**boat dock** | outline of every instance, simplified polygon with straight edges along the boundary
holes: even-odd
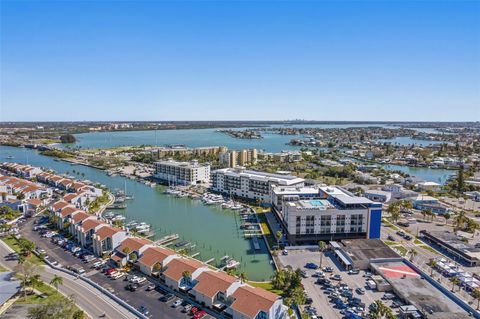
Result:
[[[155,241],[155,243],[154,244],[158,246],[159,245],[168,245],[166,244],[171,243],[179,238],[179,235],[177,234],[171,234],[159,239],[160,240]]]
[[[259,237],[256,236],[252,237],[252,239],[253,245],[255,250],[260,250],[260,245],[258,239],[258,238]]]
[[[204,262],[205,264],[209,264],[215,261],[215,258],[212,258]]]

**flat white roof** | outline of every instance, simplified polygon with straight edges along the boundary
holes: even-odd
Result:
[[[274,181],[286,185],[290,185],[299,183],[304,182],[304,179],[291,175],[286,175],[270,173],[250,170],[237,169],[233,168],[226,168],[224,169],[215,170],[213,173],[222,173],[229,176],[240,177],[248,177],[246,178],[262,181]]]

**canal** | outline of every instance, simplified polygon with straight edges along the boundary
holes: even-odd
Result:
[[[50,157],[40,155],[36,151],[28,149],[0,146],[0,161],[9,161],[50,168],[59,173],[71,175],[79,179],[85,179],[105,185],[111,189],[124,189],[125,185],[128,194],[134,195],[135,199],[127,202],[127,208],[121,212],[130,220],[142,221],[152,225],[158,237],[169,234],[175,233],[179,234],[182,240],[189,241],[196,244],[196,250],[201,253],[197,258],[204,261],[215,257],[217,261],[223,256],[227,255],[242,263],[240,269],[245,272],[250,280],[260,281],[268,280],[273,273],[273,267],[270,262],[270,257],[264,242],[260,241],[262,249],[255,251],[251,242],[243,238],[243,234],[238,227],[240,222],[238,216],[235,212],[217,207],[204,205],[199,201],[183,198],[177,198],[163,194],[163,187],[150,188],[142,183],[118,176],[109,176],[101,170],[80,165],[74,165],[61,161],[56,161]],[[13,155],[13,158],[6,158]]]

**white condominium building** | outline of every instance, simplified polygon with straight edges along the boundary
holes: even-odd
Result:
[[[179,162],[171,160],[161,161],[155,163],[155,177],[168,183],[169,184],[193,185],[202,184],[207,184],[210,180],[210,165],[206,164],[200,164],[196,161],[188,162]]]
[[[212,184],[212,190],[218,192],[242,198],[253,200],[262,203],[267,204],[271,204],[271,189],[272,185],[279,185],[300,187],[304,186],[304,179],[291,175],[275,174],[250,170],[239,167],[235,168],[228,168],[216,170],[212,172],[211,180]]]
[[[283,198],[282,207],[280,216],[287,231],[287,236],[289,241],[292,245],[316,243],[320,240],[332,240],[350,238],[380,238],[381,214],[382,204],[373,202],[365,197],[358,197],[338,187],[328,186],[330,187],[319,187],[319,192],[315,199],[300,199],[300,195],[295,195]]]

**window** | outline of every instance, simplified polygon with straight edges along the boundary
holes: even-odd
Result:
[[[336,222],[336,233],[344,233],[345,231],[345,215],[337,215]]]
[[[306,216],[306,234],[313,234],[314,232],[314,227],[315,217],[313,216]]]
[[[296,234],[300,234],[301,230],[300,231],[301,223],[301,218],[302,217],[298,216],[296,218]]]

